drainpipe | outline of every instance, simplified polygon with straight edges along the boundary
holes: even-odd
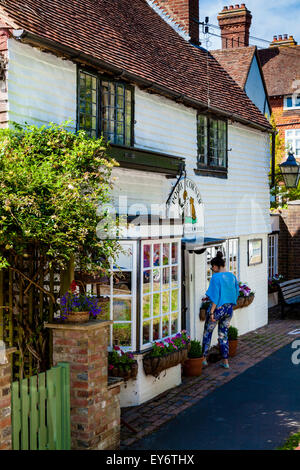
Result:
[[[271,187],[272,189],[275,185],[275,156],[276,140],[276,136],[278,132],[275,130],[273,130],[272,133],[272,149],[271,153],[272,155],[271,176]]]

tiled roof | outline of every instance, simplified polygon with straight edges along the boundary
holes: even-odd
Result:
[[[124,70],[129,73],[195,101],[206,104],[210,101],[210,106],[218,109],[222,112],[233,114],[242,120],[246,120],[269,129],[269,123],[257,108],[218,63],[210,53],[189,44],[181,37],[147,4],[145,0],[0,0],[0,13],[16,23],[18,27],[45,39],[55,41],[63,46],[67,46],[83,54],[88,55]]]
[[[275,96],[291,94],[300,87],[300,50],[300,46],[291,46],[289,47],[272,47],[258,51],[259,56],[263,70],[269,96]],[[298,81],[293,87],[294,81]]]
[[[216,50],[210,51],[215,58],[230,75],[241,88],[244,89],[247,79],[250,68],[256,48],[255,45],[251,47],[245,47],[229,49]]]

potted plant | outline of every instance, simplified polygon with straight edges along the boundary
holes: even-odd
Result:
[[[108,353],[108,375],[115,377],[122,377],[125,381],[131,378],[134,379],[136,378],[138,370],[138,366],[137,362],[134,358],[133,354],[130,352],[124,352],[119,346],[114,346],[114,350]]]
[[[73,281],[70,287],[70,289],[60,300],[61,313],[60,318],[66,322],[75,323],[85,323],[89,321],[91,314],[94,318],[101,314],[101,309],[98,304],[98,298],[84,293],[80,293],[79,287],[75,281]]]
[[[183,365],[184,375],[189,377],[201,375],[202,369],[203,358],[202,351],[202,347],[200,341],[194,340],[192,340],[190,344],[190,348],[188,354],[188,358]]]
[[[202,299],[201,308],[200,306],[200,311],[199,315],[200,321],[205,321],[206,319],[206,313],[209,306],[211,302],[209,298],[210,297],[204,296]]]
[[[162,371],[175,366],[183,362],[187,359],[187,355],[188,351],[190,338],[184,329],[183,331],[170,338],[166,338],[165,340],[154,342],[152,346],[152,351],[144,356],[143,361],[143,365],[145,374],[157,377]]]
[[[276,273],[273,277],[268,280],[268,293],[274,293],[278,292],[278,284],[282,282],[284,282],[284,276],[277,274]]]
[[[236,354],[238,342],[238,329],[232,326],[230,326],[228,330],[229,351],[229,357],[234,357]]]

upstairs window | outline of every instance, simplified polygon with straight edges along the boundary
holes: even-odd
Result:
[[[299,159],[300,157],[300,129],[291,129],[285,131],[285,137],[286,147],[287,151],[289,151],[293,152],[296,158]]]
[[[205,167],[219,169],[227,169],[227,122],[213,117],[199,114],[197,118],[197,129],[198,151],[198,155],[197,166],[199,170]]]
[[[300,108],[300,94],[295,93],[295,94],[289,96],[285,96],[284,99],[284,109]]]
[[[131,86],[118,81],[106,80],[97,76],[84,71],[79,71],[79,78],[78,103],[78,128],[84,130],[92,137],[99,137],[103,134],[107,141],[119,145],[128,146],[133,146],[133,89]]]

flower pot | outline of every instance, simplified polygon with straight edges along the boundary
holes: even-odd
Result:
[[[206,319],[206,313],[207,313],[206,309],[201,308],[200,311],[199,315],[200,321],[205,321]]]
[[[204,358],[202,357],[200,358],[190,358],[185,361],[183,365],[183,372],[185,376],[190,377],[196,376],[200,376],[202,372],[202,365]]]
[[[118,377],[122,377],[125,381],[131,379],[135,379],[137,375],[138,371],[138,365],[136,360],[134,363],[130,365],[130,370],[126,370],[122,365],[112,367],[114,368],[108,370],[108,374],[109,376]]]
[[[67,316],[65,321],[69,323],[85,323],[89,321],[90,316],[90,312],[86,311],[87,312],[70,312]]]
[[[234,357],[236,354],[237,350],[238,340],[229,340],[229,357]]]

